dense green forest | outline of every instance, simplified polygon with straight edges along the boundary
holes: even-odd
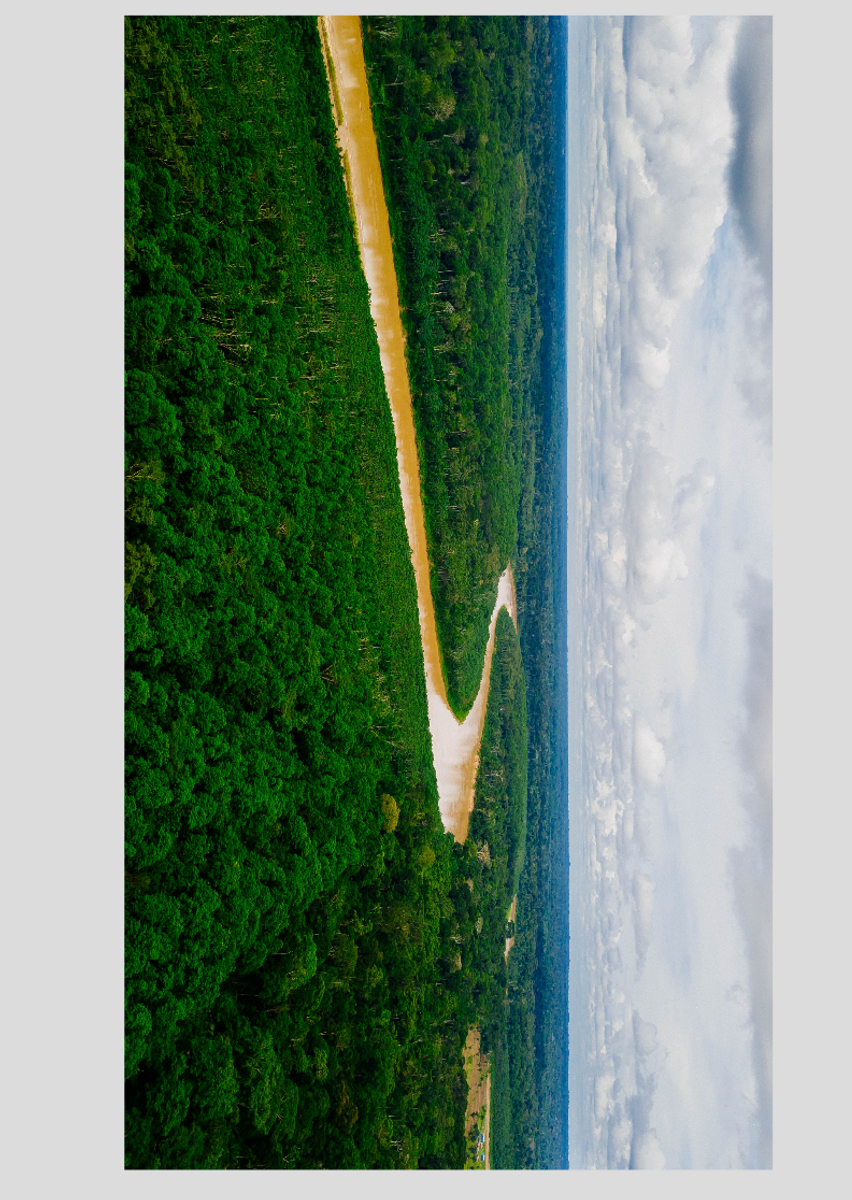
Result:
[[[415,591],[399,491],[393,430],[338,151],[314,18],[147,17],[126,20],[126,972],[126,1164],[132,1168],[461,1167],[465,1157],[462,1048],[469,1025],[479,1023],[497,1045],[511,1046],[514,953],[503,962],[507,900],[539,859],[533,742],[548,699],[529,694],[530,786],[526,796],[524,683],[530,632],[501,621],[491,681],[503,702],[489,706],[475,821],[464,847],[442,830],[431,753]],[[535,570],[546,570],[536,513],[548,506],[530,472],[507,528],[489,515],[491,544],[512,552],[518,523]],[[512,446],[534,446],[542,424],[530,381]],[[524,611],[535,614],[531,590],[522,564],[519,591]],[[522,21],[515,40],[536,46]]]
[[[487,706],[470,832],[479,853],[484,852],[499,864],[499,885],[492,888],[492,902],[507,909],[517,889],[524,858],[526,834],[527,778],[527,726],[526,693],[519,641],[508,613],[503,608],[498,616]]]
[[[498,576],[514,555],[516,570],[525,568],[525,542],[518,543],[519,517],[528,517],[533,498],[535,394],[533,380],[542,335],[537,276],[538,242],[548,170],[549,26],[545,19],[516,17],[400,17],[364,19],[365,54],[394,244],[423,477],[424,500],[432,566],[432,589],[450,703],[461,716],[476,696]]]
[[[508,971],[502,952],[508,935],[507,914],[517,887],[524,859],[526,832],[528,741],[525,680],[519,638],[505,609],[498,616],[489,687],[488,701],[469,836],[476,851],[473,897],[479,907],[480,936],[474,944],[474,963],[479,977],[484,981],[480,1023],[481,1047],[487,1053],[504,1038],[508,1013],[507,1003]],[[495,958],[494,949],[501,951],[499,960]]]

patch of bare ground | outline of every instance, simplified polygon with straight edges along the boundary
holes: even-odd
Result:
[[[468,1032],[464,1048],[465,1073],[468,1084],[468,1096],[465,1120],[465,1135],[469,1149],[465,1169],[490,1169],[490,1123],[491,1075],[490,1058],[480,1052],[480,1035],[477,1027],[472,1027]]]
[[[513,898],[507,917],[507,922],[515,922],[517,910],[517,894]],[[508,960],[508,955],[514,944],[515,939],[513,935],[512,937],[506,938],[505,944],[504,959]]]

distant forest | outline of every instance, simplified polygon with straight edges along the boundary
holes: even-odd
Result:
[[[344,180],[314,17],[151,17],[126,19],[126,1053],[126,1165],[131,1168],[459,1168],[465,1164],[463,1042],[475,1023],[494,1052],[494,1166],[563,1166],[565,1016],[557,969],[567,945],[567,899],[560,890],[566,855],[554,733],[557,710],[558,477],[565,402],[559,400],[558,204],[564,32],[555,18],[399,18],[364,21],[366,52],[403,296],[442,646],[456,708],[466,708],[488,590],[510,557],[518,579],[520,640],[508,618],[500,620],[474,819],[464,846],[442,830],[432,763],[415,588],[402,512],[393,429]],[[505,963],[506,910],[519,889],[516,946]],[[457,255],[445,244],[450,213],[458,218]],[[456,151],[474,155],[468,175],[451,166]],[[493,407],[481,408],[482,384],[495,381]],[[411,125],[412,104],[431,128]],[[495,324],[483,319],[483,287]]]

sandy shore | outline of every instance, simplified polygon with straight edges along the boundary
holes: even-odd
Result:
[[[504,605],[517,623],[514,582],[510,564],[500,578],[483,667],[482,681],[474,704],[464,721],[458,723],[447,702],[432,600],[418,457],[388,216],[370,106],[359,16],[320,16],[318,20],[340,146],[355,216],[361,257],[370,293],[370,302],[394,424],[404,513],[415,574],[426,680],[429,718],[442,822],[460,843],[465,840],[474,798],[497,615]]]
[[[517,895],[515,895],[507,915],[507,922],[513,922],[516,920],[517,906]],[[514,936],[505,940],[504,958],[507,959],[510,951],[514,944],[515,939]]]

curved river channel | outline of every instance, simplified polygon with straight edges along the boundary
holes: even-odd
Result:
[[[340,147],[346,167],[347,184],[354,209],[362,263],[369,288],[371,313],[375,324],[396,437],[398,465],[405,520],[415,574],[426,681],[429,720],[442,821],[459,843],[465,841],[474,798],[497,617],[504,606],[517,625],[514,581],[510,564],[500,577],[478,693],[465,721],[459,722],[449,708],[441,664],[431,590],[418,457],[389,224],[375,134],[372,121],[359,16],[319,16],[318,21]]]

